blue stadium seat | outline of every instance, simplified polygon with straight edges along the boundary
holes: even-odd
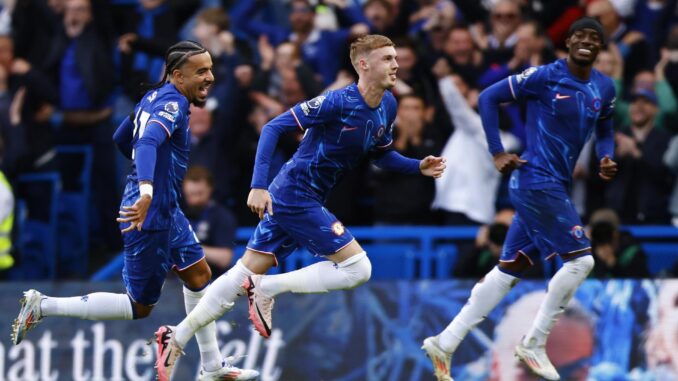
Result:
[[[434,268],[433,273],[435,279],[450,279],[453,272],[453,268],[458,258],[458,249],[456,244],[442,244],[435,247],[435,255],[433,259],[433,264]]]
[[[58,195],[61,188],[60,175],[56,171],[23,175],[18,178],[17,187],[24,198],[17,201],[17,238],[15,245],[20,257],[20,263],[10,274],[11,279],[31,280],[46,279],[55,279],[57,272],[57,211]]]
[[[76,189],[63,190],[58,196],[58,254],[60,265],[59,276],[76,277],[82,278],[86,277],[88,269],[90,213],[91,177],[93,154],[91,146],[56,146],[56,152],[60,157],[69,156],[77,158],[76,162],[80,163],[79,172],[77,179]]]
[[[366,252],[372,263],[372,273],[371,280],[411,280],[415,278],[416,270],[416,246],[413,244],[397,243],[373,243],[369,244],[360,244]]]
[[[663,271],[669,271],[678,259],[678,243],[665,242],[667,243],[646,242],[648,243],[642,243],[641,245],[647,256],[648,265],[648,269],[651,275],[653,276],[657,275]]]

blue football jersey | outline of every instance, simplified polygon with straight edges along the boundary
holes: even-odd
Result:
[[[153,176],[153,198],[143,228],[149,230],[160,230],[169,229],[172,219],[173,209],[178,207],[178,202],[181,195],[181,185],[187,168],[190,150],[189,109],[189,102],[170,82],[160,88],[147,93],[135,108],[134,116],[133,147],[137,145],[138,141],[146,134],[161,134],[167,137],[157,148],[156,161]],[[122,205],[132,205],[139,197],[137,168],[134,163],[131,173],[128,177],[124,195]],[[135,150],[131,157],[135,159]]]
[[[508,77],[510,89],[514,99],[526,102],[527,112],[526,130],[527,136],[527,148],[521,157],[528,162],[512,173],[510,187],[517,189],[541,189],[569,187],[574,167],[581,150],[595,129],[599,119],[612,117],[615,99],[615,90],[612,80],[593,68],[588,81],[580,79],[570,73],[566,60],[562,59],[547,65],[529,68],[520,74]]]
[[[298,104],[278,118],[293,118],[298,127],[304,132],[304,136],[295,154],[282,168],[269,187],[269,191],[274,201],[280,205],[301,206],[316,203],[324,203],[329,192],[345,173],[356,166],[366,155],[392,149],[392,129],[397,110],[397,103],[391,91],[386,91],[379,105],[373,108],[366,104],[355,83],[344,88],[328,92],[313,99]]]

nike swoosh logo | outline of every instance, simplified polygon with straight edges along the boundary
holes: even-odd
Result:
[[[353,131],[357,129],[357,127],[345,126],[344,126],[341,131],[343,132],[346,131]]]
[[[572,97],[569,95],[562,95],[558,93],[556,95],[556,100],[566,99]]]
[[[263,324],[266,331],[269,336],[271,332],[271,331],[269,327],[267,325],[263,316],[263,315],[257,305],[255,303],[255,307],[260,319]]]
[[[169,352],[168,350],[167,356],[165,360],[164,365],[166,368],[170,366],[169,361],[171,355],[172,349],[170,348]]]

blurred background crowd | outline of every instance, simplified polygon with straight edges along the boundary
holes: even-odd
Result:
[[[435,225],[482,226],[476,240],[458,262],[454,275],[477,278],[495,263],[512,214],[506,182],[494,168],[477,110],[477,96],[484,88],[505,77],[565,56],[565,38],[570,23],[584,14],[600,20],[608,40],[594,67],[613,79],[618,93],[615,111],[617,177],[608,184],[598,178],[593,144],[586,145],[575,171],[571,198],[589,229],[599,263],[597,276],[647,277],[642,250],[622,228],[626,225],[678,225],[678,136],[678,9],[676,0],[211,0],[5,0],[0,11],[0,159],[5,178],[0,179],[0,219],[71,222],[72,228],[58,229],[59,242],[84,229],[91,263],[103,263],[122,248],[116,218],[122,186],[130,165],[114,148],[110,136],[143,94],[142,83],[155,83],[162,74],[165,49],[182,38],[201,42],[213,54],[215,82],[205,109],[191,109],[192,153],[184,190],[185,210],[213,265],[223,270],[230,263],[236,227],[256,225],[258,219],[245,206],[259,134],[266,122],[298,102],[344,86],[357,79],[348,59],[348,44],[360,34],[381,33],[394,40],[400,67],[394,93],[400,101],[394,130],[396,151],[415,158],[441,154],[447,158],[448,171],[440,180],[383,172],[367,162],[342,180],[326,205],[347,225]],[[524,104],[506,104],[501,111],[502,142],[507,149],[518,154],[526,145]],[[302,135],[284,136],[275,152],[270,179],[295,150]],[[31,233],[44,240],[39,225],[23,224],[25,230],[14,228],[14,240],[26,243]],[[0,268],[7,268],[23,254],[7,247],[0,255]],[[44,173],[58,174],[57,189],[50,192],[38,186]],[[0,236],[11,236],[11,223],[0,225]]]

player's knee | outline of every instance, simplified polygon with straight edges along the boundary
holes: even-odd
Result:
[[[498,265],[500,268],[506,272],[513,274],[521,274],[525,272],[531,265],[529,261],[524,257],[519,254],[515,261],[510,262],[506,262],[500,261]]]
[[[188,279],[184,279],[184,283],[186,287],[192,290],[201,290],[205,288],[209,283],[212,275],[209,267],[205,266],[203,270],[194,274]]]
[[[579,272],[586,276],[591,272],[593,268],[595,263],[594,259],[592,255],[586,255],[581,257],[573,259],[565,263],[564,266],[566,266],[574,271]]]
[[[371,278],[372,267],[371,262],[364,251],[346,260],[339,265],[342,270],[348,275],[352,283],[351,287],[356,287],[367,282]]]
[[[144,305],[137,303],[133,303],[133,308],[134,312],[133,316],[134,320],[141,319],[148,317],[153,309],[153,305]]]

